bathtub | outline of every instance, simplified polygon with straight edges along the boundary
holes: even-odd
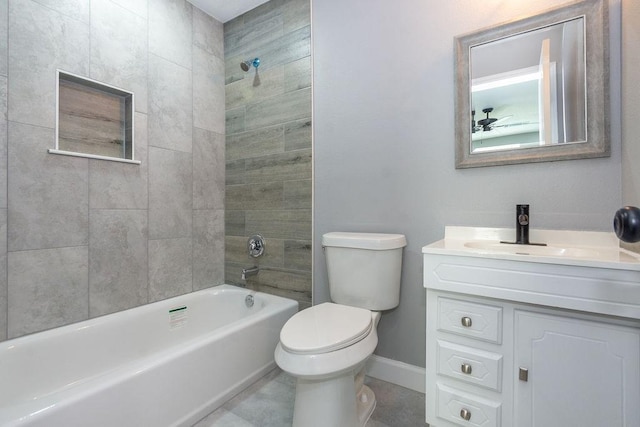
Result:
[[[109,426],[157,427],[162,426],[189,426],[220,406],[232,396],[275,367],[274,352],[282,325],[299,309],[296,301],[226,285],[222,285],[178,297],[0,343],[0,426]],[[245,300],[249,294],[254,304],[248,308]]]

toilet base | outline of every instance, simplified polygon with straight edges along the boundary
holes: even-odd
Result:
[[[359,425],[360,427],[364,427],[367,422],[375,409],[376,405],[376,400],[375,395],[371,389],[367,386],[363,385],[357,397],[357,413]]]
[[[374,410],[376,405],[375,395],[371,389],[363,384],[352,374],[321,380],[311,380],[298,378],[296,388],[293,421],[293,427],[312,427],[343,426],[364,427]]]

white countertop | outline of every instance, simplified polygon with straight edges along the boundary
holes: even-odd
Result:
[[[619,247],[619,241],[614,233],[586,231],[529,229],[530,243],[545,243],[547,246],[500,244],[501,241],[514,242],[516,234],[515,229],[447,226],[445,230],[445,238],[423,247],[422,254],[449,255],[509,260],[529,262],[640,271],[640,255]]]

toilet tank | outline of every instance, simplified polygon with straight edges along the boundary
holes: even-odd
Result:
[[[399,304],[402,255],[402,248],[407,245],[405,235],[397,234],[332,232],[323,235],[322,241],[328,273],[328,278],[331,300],[336,303],[378,311],[394,308]]]

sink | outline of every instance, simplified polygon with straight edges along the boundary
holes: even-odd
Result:
[[[610,250],[570,247],[547,246],[512,244],[508,244],[492,241],[470,241],[464,243],[464,247],[483,251],[524,255],[550,256],[557,257],[585,258],[590,259],[606,256],[616,255]],[[618,251],[613,251],[617,254]]]
[[[501,243],[514,241],[515,229],[478,227],[446,226],[443,239],[422,247],[425,288],[453,294],[467,294],[499,300],[504,300],[636,319],[640,320],[640,254],[621,248],[619,241],[614,233],[596,231],[530,229],[530,241],[548,245],[544,246]]]
[[[545,230],[531,229],[531,242],[545,243],[546,246],[503,243],[513,241],[515,236],[515,229],[448,226],[445,230],[445,238],[424,248],[422,253],[455,253],[459,255],[481,257],[492,257],[508,259],[559,264],[586,265],[597,263],[601,266],[605,264],[612,268],[631,268],[635,270],[640,270],[640,255],[619,247],[619,241],[614,233],[586,231],[560,230]]]
[[[467,415],[478,412],[490,425],[534,425],[541,411],[550,411],[545,425],[584,425],[597,418],[596,425],[640,426],[640,363],[640,255],[622,248],[614,233],[578,230],[529,230],[530,242],[543,243],[547,246],[512,244],[517,230],[455,226],[445,228],[445,238],[423,247],[423,284],[426,291],[426,383],[427,413],[441,415],[456,424]],[[603,396],[592,412],[576,423],[572,423],[574,413],[581,411],[594,389]],[[540,410],[536,396],[560,402],[568,417],[557,416],[561,411],[545,403]],[[473,409],[461,409],[461,399]]]

